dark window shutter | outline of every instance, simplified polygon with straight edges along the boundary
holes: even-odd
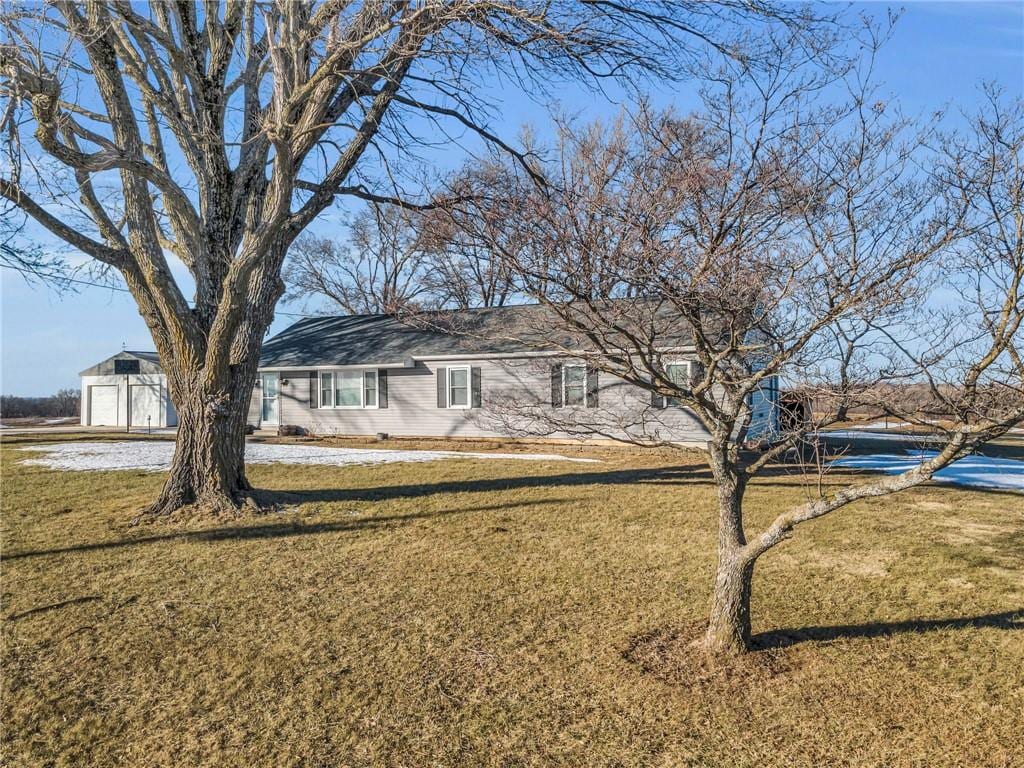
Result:
[[[439,366],[436,370],[437,396],[437,408],[447,408],[447,368]]]
[[[482,400],[481,395],[481,368],[474,365],[471,369],[471,408],[480,408]]]
[[[551,366],[551,375],[550,379],[551,387],[551,405],[557,408],[563,406],[562,375],[562,364],[556,364]]]
[[[598,407],[599,377],[599,370],[588,368],[586,374],[586,406],[590,408]]]
[[[690,362],[690,383],[691,387],[703,380],[705,370],[703,364],[700,362],[695,360]]]
[[[662,409],[666,407],[665,402],[665,398],[661,394],[656,391],[651,390],[651,408]]]
[[[309,408],[314,409],[318,408],[319,392],[319,379],[317,371],[309,371]]]
[[[388,373],[387,369],[379,369],[377,373],[378,399],[378,408],[388,408]]]

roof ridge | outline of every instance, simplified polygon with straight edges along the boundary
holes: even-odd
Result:
[[[500,311],[544,306],[539,302],[512,304],[482,307],[423,309],[404,312],[378,313],[349,313],[343,312],[310,316],[296,322],[295,324],[306,322],[330,319],[388,318],[400,319],[404,316],[420,314],[459,314]]]

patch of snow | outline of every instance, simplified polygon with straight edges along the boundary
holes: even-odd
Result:
[[[573,458],[550,454],[502,453],[478,453],[453,451],[385,450],[254,443],[246,443],[246,462],[250,464],[287,464],[332,466],[367,465],[401,462],[426,462],[447,459],[481,459],[543,461],[561,461],[595,463],[595,459]],[[43,466],[53,469],[67,471],[96,471],[129,470],[158,472],[170,468],[175,443],[168,441],[119,441],[115,442],[75,442],[24,447],[20,450],[40,452],[46,454],[39,458],[26,459],[23,463]]]
[[[62,417],[60,418],[50,419],[44,420],[44,424],[60,424],[79,421],[78,417]]]
[[[958,460],[935,473],[935,480],[966,487],[1024,492],[1024,461],[986,456],[972,455]],[[909,451],[903,454],[882,454],[847,456],[834,461],[832,465],[855,469],[864,469],[892,475],[899,474],[915,467],[923,460],[938,455],[934,451],[916,452]]]

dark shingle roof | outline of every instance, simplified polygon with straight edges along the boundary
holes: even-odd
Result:
[[[528,305],[446,312],[404,317],[389,315],[354,315],[310,318],[299,321],[264,343],[259,367],[303,367],[327,365],[385,365],[402,364],[412,357],[511,353],[537,351],[547,345],[537,331],[544,308],[536,305]]]
[[[264,368],[295,368],[340,365],[403,365],[414,357],[422,358],[490,354],[496,355],[535,352],[593,349],[595,345],[584,333],[570,334],[566,323],[549,307],[534,304],[405,315],[354,315],[310,318],[299,321],[264,343],[259,365]],[[615,328],[627,331],[633,339],[601,331],[605,344],[622,344],[624,349],[632,348],[644,339],[657,340],[657,345],[666,349],[692,344],[691,328],[670,305],[646,299],[608,301],[599,311],[605,323],[613,319]]]

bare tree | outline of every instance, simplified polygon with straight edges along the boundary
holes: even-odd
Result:
[[[244,470],[244,428],[261,342],[284,286],[280,274],[289,246],[339,195],[409,205],[395,169],[413,161],[415,146],[430,139],[422,126],[449,124],[515,152],[488,128],[482,79],[499,72],[535,91],[566,80],[672,74],[706,46],[732,54],[744,24],[752,21],[807,26],[805,10],[759,2],[677,3],[659,0],[632,3],[457,0],[450,2],[295,2],[288,0],[132,4],[113,0],[78,3],[56,0],[41,6],[7,5],[0,15],[0,115],[9,141],[8,165],[0,175],[0,194],[59,239],[122,276],[154,338],[180,420],[171,474],[149,514],[167,513],[192,502],[210,511],[235,513],[250,489]],[[173,271],[171,255],[183,264],[196,288],[191,302]]]
[[[64,260],[56,256],[47,254],[36,244],[27,242],[23,236],[24,230],[24,221],[17,216],[17,211],[11,210],[12,206],[0,206],[0,266],[21,274],[29,282],[45,280],[55,281],[58,289],[67,287]]]
[[[53,403],[56,416],[65,417],[77,416],[80,415],[80,390],[76,389],[65,388],[58,390],[52,398]]]
[[[499,161],[479,167],[468,166],[459,178],[457,191],[450,189],[419,211],[386,204],[370,207],[354,217],[343,235],[327,239],[304,234],[292,246],[284,273],[289,299],[323,298],[348,313],[407,313],[426,308],[464,309],[502,306],[516,295],[508,269],[502,260],[494,258],[488,244],[469,237],[467,230],[451,220],[464,209],[450,207],[449,200],[488,199],[487,210],[498,210],[497,199],[513,200],[499,186],[507,178]],[[515,237],[515,213],[509,210],[489,221],[490,237]],[[530,155],[526,149],[520,159],[525,161]]]
[[[473,205],[458,206],[446,205],[424,216],[424,243],[430,262],[430,287],[438,299],[438,305],[456,309],[504,306],[516,297],[514,279],[506,261],[495,256],[493,244],[500,241],[505,249],[514,249],[518,235],[515,205],[519,197],[517,188],[507,186],[512,179],[505,172],[499,157],[468,164],[454,180],[453,186],[442,196],[442,200],[476,201]],[[523,161],[528,169],[534,161],[529,135],[524,143]],[[459,218],[464,215],[474,216],[474,226],[464,226]],[[486,231],[482,234],[475,234],[480,227]]]
[[[511,432],[604,435],[645,444],[668,442],[658,429],[666,402],[685,406],[706,426],[708,458],[718,491],[718,563],[704,648],[715,653],[741,653],[751,646],[750,597],[756,561],[802,525],[863,498],[887,495],[928,481],[938,470],[1024,419],[1021,355],[1024,248],[1024,123],[1020,104],[993,104],[968,133],[933,152],[942,137],[918,130],[891,107],[871,97],[856,71],[837,81],[807,73],[781,40],[775,66],[759,72],[734,67],[703,91],[704,110],[686,118],[643,110],[608,127],[563,125],[556,159],[543,168],[548,184],[541,187],[507,164],[508,186],[520,188],[517,225],[524,234],[514,249],[494,237],[489,244],[514,274],[519,290],[543,305],[534,328],[509,329],[518,341],[583,362],[591,369],[652,393],[650,404],[634,409],[551,409],[542,397],[495,404],[493,410]],[[748,483],[852,404],[870,400],[910,421],[926,423],[920,414],[896,410],[876,394],[910,382],[925,382],[952,417],[930,454],[902,475],[829,486],[756,532],[746,522]],[[747,450],[754,398],[780,374],[819,400],[813,420],[776,431],[755,450]],[[965,302],[943,312],[943,323],[908,310],[926,286],[964,284]],[[488,210],[469,210],[452,219],[486,242]],[[820,95],[848,82],[850,99],[834,105]],[[695,360],[687,377],[670,364],[682,356]]]
[[[348,313],[359,314],[396,313],[434,302],[428,283],[428,270],[416,222],[422,216],[396,206],[374,206],[355,217],[347,229],[347,238],[322,238],[309,234],[299,237],[290,250],[284,273],[290,299],[299,299],[315,296],[324,297]]]

